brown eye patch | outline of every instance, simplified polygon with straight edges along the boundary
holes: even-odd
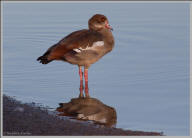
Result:
[[[104,23],[106,19],[106,18],[103,17],[98,19],[97,18],[96,23]]]
[[[107,19],[104,17],[103,17],[101,18],[101,22],[103,22]]]

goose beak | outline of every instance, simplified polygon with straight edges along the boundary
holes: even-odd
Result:
[[[113,29],[109,24],[107,21],[105,25],[106,28],[111,30],[112,32],[113,30]]]

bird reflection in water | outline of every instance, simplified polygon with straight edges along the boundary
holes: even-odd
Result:
[[[102,102],[95,98],[87,98],[77,97],[79,98],[75,98],[71,99],[71,101],[67,103],[59,103],[60,107],[57,108],[57,111],[61,113],[57,115],[64,116],[68,116],[73,118],[74,119],[86,121],[93,121],[93,123],[103,125],[109,127],[114,127],[116,124],[117,117],[116,112],[116,110],[112,107],[106,105],[102,103]]]

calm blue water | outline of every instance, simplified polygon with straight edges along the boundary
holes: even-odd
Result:
[[[128,3],[27,3],[10,3],[3,2],[3,93],[14,97],[25,102],[32,102],[42,103],[51,107],[56,108],[60,102],[67,102],[72,98],[77,97],[79,93],[79,82],[78,69],[76,66],[61,62],[53,62],[47,65],[39,64],[35,59],[41,55],[52,45],[71,32],[80,29],[87,28],[87,21],[94,13],[101,13],[107,16],[111,25],[114,29],[113,33],[116,41],[114,50],[89,68],[89,83],[90,93],[92,97],[96,97],[104,103],[115,108],[118,116],[117,121],[117,127],[126,129],[164,132],[165,135],[189,135],[189,118],[190,120],[189,111],[189,4],[187,3]]]

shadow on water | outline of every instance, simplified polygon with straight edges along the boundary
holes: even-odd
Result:
[[[57,109],[58,112],[61,112],[57,115],[62,116],[67,116],[72,118],[73,119],[81,120],[86,121],[93,121],[93,123],[103,125],[107,127],[113,127],[115,126],[117,122],[117,118],[116,111],[114,108],[104,104],[99,100],[95,98],[83,98],[80,97],[76,98],[72,98],[70,102],[66,103],[59,103],[60,106]]]

